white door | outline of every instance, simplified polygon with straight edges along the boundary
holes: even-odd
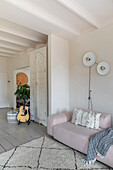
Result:
[[[7,97],[8,99],[7,92],[7,73],[1,72],[0,73],[0,108],[3,108],[8,107],[8,100]]]
[[[39,49],[36,55],[36,75],[37,91],[37,114],[36,116],[37,122],[41,123],[46,126],[47,126],[47,54],[46,50],[47,51],[46,47]]]

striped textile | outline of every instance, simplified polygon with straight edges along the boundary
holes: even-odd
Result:
[[[87,155],[85,159],[81,160],[86,164],[91,164],[95,162],[96,161],[96,157],[97,155],[101,157],[105,157],[107,153],[107,152],[111,145],[113,145],[113,128],[108,128],[104,130],[103,130],[100,132],[92,136],[89,142]]]
[[[83,109],[78,109],[74,108],[72,118],[71,123],[75,123],[74,124],[83,126],[94,129],[99,129],[99,122],[101,114],[102,113],[96,113],[92,111],[89,112],[85,111],[81,110]]]

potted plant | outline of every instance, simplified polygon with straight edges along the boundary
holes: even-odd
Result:
[[[24,103],[26,99],[27,102],[29,98],[30,100],[30,86],[28,84],[22,85],[21,86],[21,82],[18,86],[17,84],[17,89],[14,94],[15,95],[16,95],[17,100],[23,100],[23,104]]]

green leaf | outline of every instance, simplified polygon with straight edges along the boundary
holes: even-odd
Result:
[[[27,101],[30,97],[30,86],[28,84],[24,85],[21,85],[21,82],[18,86],[17,84],[17,89],[14,94],[15,95],[19,98],[25,99],[23,98],[26,96]]]

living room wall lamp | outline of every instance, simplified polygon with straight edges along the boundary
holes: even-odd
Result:
[[[97,66],[97,72],[101,75],[107,75],[108,74],[110,70],[110,66],[109,63],[105,62],[100,62]]]
[[[96,56],[93,52],[89,52],[85,54],[83,58],[83,64],[88,67],[90,67],[94,65],[96,61]]]
[[[93,110],[92,100],[91,95],[92,90],[91,89],[91,67],[95,64],[96,60],[96,56],[93,52],[90,52],[86,53],[83,57],[83,64],[88,67],[89,67],[89,83],[88,96],[88,111],[89,109]]]
[[[98,74],[103,75],[107,75],[108,74],[110,70],[110,66],[109,63],[105,62],[102,62],[98,63],[100,64],[96,63],[96,55],[92,52],[87,52],[83,57],[83,64],[88,67],[89,67],[89,82],[88,97],[88,110],[93,110],[92,100],[91,95],[92,90],[91,89],[91,67],[95,64],[97,64],[97,70]]]

